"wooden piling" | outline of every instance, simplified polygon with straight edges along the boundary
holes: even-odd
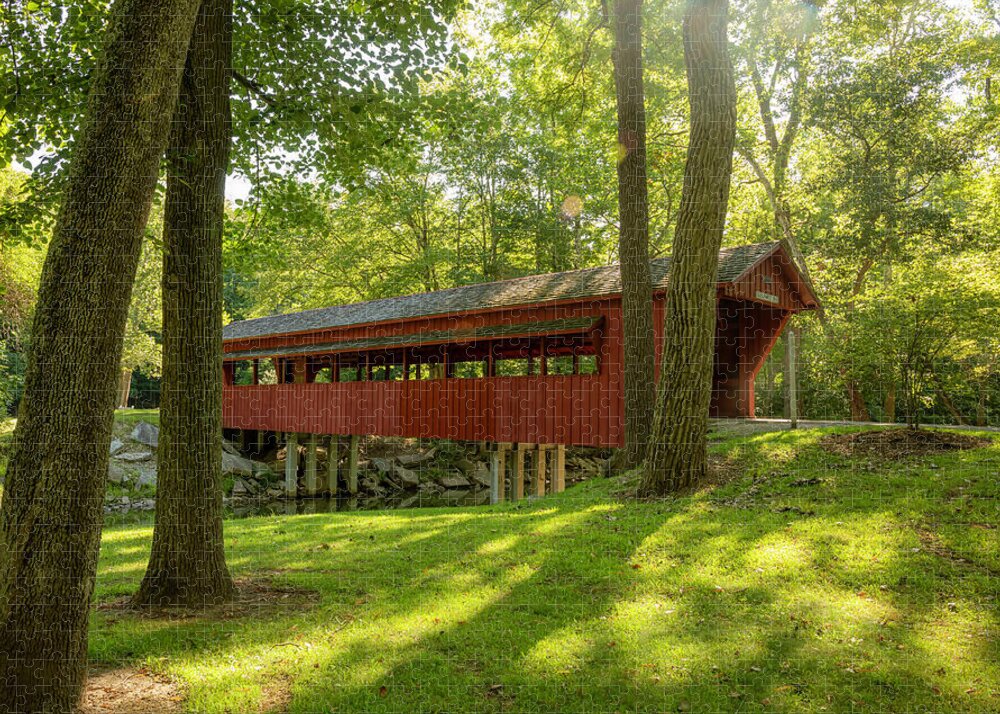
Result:
[[[351,434],[349,444],[347,486],[348,492],[353,495],[358,493],[358,476],[359,446],[360,436]]]
[[[514,459],[514,469],[512,474],[511,497],[511,501],[518,501],[524,499],[525,475],[525,456],[530,448],[530,444],[522,443],[518,443],[512,455]]]
[[[298,435],[295,433],[288,433],[286,441],[285,482],[285,495],[289,498],[294,498],[297,496],[298,452]]]
[[[305,470],[305,493],[306,497],[314,497],[318,494],[317,463],[317,448],[318,436],[315,434],[308,434]]]
[[[336,434],[329,437],[326,484],[326,490],[332,496],[336,496],[338,490],[339,442],[339,438]]]
[[[547,452],[548,448],[546,444],[538,444],[535,454],[535,484],[535,496],[542,497],[545,493],[545,489]]]
[[[505,498],[506,457],[506,453],[510,446],[508,443],[497,443],[495,449],[491,452],[490,465],[491,482],[490,499],[491,504],[503,502]]]
[[[555,461],[552,479],[552,491],[555,493],[562,493],[565,489],[566,450],[565,444],[558,444],[555,448]]]

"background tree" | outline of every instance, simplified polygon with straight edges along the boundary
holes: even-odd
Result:
[[[0,711],[36,712],[69,711],[77,706],[86,667],[87,625],[95,574],[118,373],[130,293],[173,107],[176,103],[182,63],[198,8],[196,0],[120,0],[113,8],[103,56],[94,75],[84,119],[72,155],[64,197],[47,255],[33,323],[24,388],[0,512]]]
[[[691,128],[683,192],[674,243],[665,310],[664,340],[656,410],[640,488],[646,494],[657,495],[694,485],[704,477],[707,467],[707,436],[715,337],[718,258],[727,211],[736,125],[736,88],[728,51],[728,0],[690,0],[684,18],[684,43],[689,81]]]
[[[618,120],[619,270],[621,279],[623,320],[625,441],[624,466],[634,466],[642,461],[648,442],[654,395],[652,384],[655,372],[652,314],[652,283],[649,265],[648,234],[648,201],[646,159],[646,125],[643,80],[642,41],[642,0],[616,0],[614,7],[614,71]]]

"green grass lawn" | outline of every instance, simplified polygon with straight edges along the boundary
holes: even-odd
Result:
[[[885,712],[1000,711],[1000,536],[1000,441],[988,448],[890,464],[830,455],[817,444],[824,429],[725,439],[712,449],[739,465],[741,476],[729,484],[663,503],[636,503],[616,497],[617,482],[597,479],[535,502],[481,508],[342,513],[250,519],[226,523],[225,545],[233,575],[316,592],[313,602],[249,606],[237,618],[141,618],[105,606],[136,589],[146,564],[151,527],[124,526],[105,529],[89,648],[93,663],[111,666],[143,665],[179,679],[190,712],[256,712],[276,701],[290,712]],[[814,477],[820,484],[792,485]]]

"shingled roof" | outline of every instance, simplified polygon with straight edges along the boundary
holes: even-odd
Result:
[[[272,335],[304,332],[362,324],[392,321],[484,309],[495,309],[577,298],[597,298],[621,293],[619,270],[617,264],[594,268],[530,276],[495,282],[469,285],[431,292],[310,310],[231,323],[224,328],[223,340],[243,339]],[[718,283],[731,283],[780,246],[779,241],[723,249],[719,256]],[[671,258],[665,257],[649,262],[654,290],[666,288]]]

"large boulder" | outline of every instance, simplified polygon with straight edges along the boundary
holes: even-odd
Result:
[[[455,461],[454,466],[465,474],[472,474],[476,468],[476,462],[473,461],[465,457],[463,457]]]
[[[433,459],[436,454],[436,448],[432,448],[424,452],[412,454],[402,454],[397,456],[397,460],[402,466],[410,467],[421,464]]]
[[[224,450],[222,453],[222,474],[227,475],[250,476],[254,475],[254,465],[251,460]]]
[[[121,440],[115,438],[111,441],[109,454],[113,455],[117,452],[123,448],[124,444]]]
[[[471,478],[480,485],[487,488],[491,486],[491,476],[490,469],[484,462],[478,462],[476,468],[471,475]]]
[[[108,469],[108,480],[110,483],[119,484],[127,483],[129,480],[129,473],[120,465],[113,462],[109,462]]]
[[[387,458],[376,457],[369,460],[370,465],[376,469],[380,474],[388,474],[392,472],[393,467],[392,460]]]
[[[394,474],[403,488],[416,488],[420,482],[420,478],[417,472],[397,464],[394,467]]]
[[[155,448],[158,446],[158,438],[159,428],[144,421],[140,421],[134,428],[130,435],[131,439],[139,443]]]
[[[155,487],[157,484],[157,470],[155,465],[150,465],[152,466],[140,467],[139,475],[136,483],[136,487],[139,488],[146,486],[151,486]]]
[[[114,456],[115,460],[131,463],[140,462],[150,460],[153,456],[152,452],[148,451],[141,451],[137,452],[120,453]]]
[[[234,483],[232,491],[232,496],[237,497],[245,497],[254,493],[255,489],[253,484],[242,478],[237,478]]]
[[[450,474],[441,477],[438,479],[438,483],[447,489],[455,489],[468,488],[472,485],[468,478],[460,474]]]

